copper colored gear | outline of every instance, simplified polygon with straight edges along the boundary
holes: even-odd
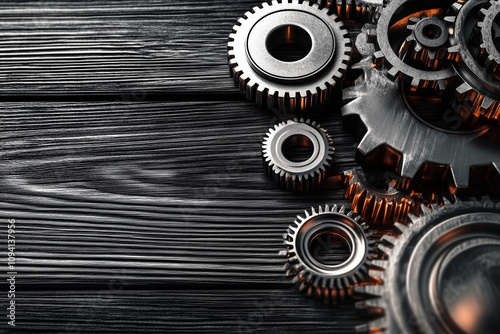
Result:
[[[364,22],[376,22],[380,15],[380,11],[383,7],[389,0],[320,0],[321,4],[328,7],[336,13],[337,15],[346,20],[354,20]]]
[[[344,171],[346,185],[345,198],[352,200],[352,207],[353,211],[361,216],[363,220],[372,225],[387,225],[392,224],[397,221],[402,222],[406,222],[409,213],[415,212],[415,204],[411,196],[397,190],[396,185],[397,181],[393,179],[388,182],[387,189],[382,189],[371,184],[367,177],[367,173],[361,169]],[[379,177],[389,176],[385,173]]]

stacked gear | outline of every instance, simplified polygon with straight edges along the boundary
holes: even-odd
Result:
[[[265,3],[245,15],[233,29],[228,46],[229,64],[235,83],[247,97],[265,108],[286,113],[308,112],[321,105],[333,108],[341,104],[342,120],[346,128],[354,128],[361,137],[357,150],[362,169],[336,170],[332,140],[327,131],[314,121],[302,119],[286,120],[270,129],[263,140],[262,157],[267,174],[282,188],[298,193],[342,187],[351,209],[339,205],[323,206],[297,217],[285,236],[286,274],[308,295],[336,305],[355,296],[365,299],[356,306],[373,320],[357,328],[357,332],[376,333],[496,333],[500,332],[500,321],[495,313],[500,306],[500,204],[493,202],[500,194],[500,0],[472,0],[455,2],[448,0],[336,0],[306,1],[292,0]],[[357,28],[349,32],[356,37],[355,53],[351,55],[351,42],[340,18]],[[276,51],[282,46],[294,44],[303,51],[285,55]]]

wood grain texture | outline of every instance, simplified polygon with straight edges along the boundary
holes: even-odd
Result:
[[[131,279],[150,283],[177,284],[181,282],[256,283],[283,282],[283,260],[278,254],[283,248],[283,235],[295,216],[311,206],[338,203],[342,204],[342,190],[326,190],[306,195],[291,194],[276,188],[263,172],[260,153],[262,137],[270,125],[270,115],[248,103],[186,102],[121,104],[109,103],[35,103],[11,104],[2,112],[3,130],[0,136],[3,145],[1,155],[1,209],[4,214],[17,220],[18,266],[24,283],[70,283],[75,282],[96,283],[119,272]],[[338,114],[334,114],[325,125],[331,133],[338,148],[335,157],[337,172],[354,165],[354,138],[342,132]]]
[[[80,4],[70,1],[48,2],[42,1],[20,2],[1,2],[0,15],[0,97],[11,100],[16,96],[61,96],[115,95],[126,94],[122,99],[141,101],[151,94],[170,98],[179,94],[201,94],[210,96],[223,93],[237,95],[238,91],[229,76],[229,68],[227,64],[227,38],[237,20],[246,12],[263,1],[247,0],[233,1],[221,0],[201,1],[171,0],[167,1],[151,0],[138,2],[129,1],[86,1]]]
[[[116,290],[102,289],[92,290],[20,292],[17,299],[23,306],[18,310],[19,322],[17,333],[180,333],[237,333],[241,334],[260,333],[353,333],[353,327],[360,323],[354,316],[351,305],[340,306],[334,309],[303,298],[294,291],[284,289],[244,291],[240,289],[214,290],[194,290],[188,289],[151,291],[147,290]],[[6,327],[2,321],[0,330]]]
[[[227,65],[227,39],[232,27],[241,15],[262,1],[232,1],[218,0],[206,1],[196,0],[192,1],[176,0],[167,1],[149,0],[145,1],[87,1],[79,4],[72,1],[48,2],[41,1],[23,2],[2,2],[0,9],[0,78],[0,93],[3,97],[17,95],[77,95],[121,93],[134,93],[139,100],[147,93],[169,94],[184,93],[204,93],[237,92],[229,77],[229,69]]]
[[[262,135],[280,119],[244,100],[229,78],[226,57],[227,36],[239,16],[262,1],[210,1],[84,1],[80,2],[4,1],[0,7],[0,139],[0,219],[17,219],[16,239],[18,323],[15,333],[146,333],[239,333],[349,333],[359,321],[351,305],[329,308],[298,294],[281,271],[285,260],[279,256],[287,226],[308,207],[328,204],[346,204],[339,189],[323,189],[310,194],[293,194],[276,188],[263,172],[260,154]],[[309,116],[323,124],[335,140],[335,173],[355,166],[355,136],[343,130],[338,106],[330,105]],[[0,332],[11,330],[1,321]],[[0,307],[6,308],[6,299],[1,298]]]

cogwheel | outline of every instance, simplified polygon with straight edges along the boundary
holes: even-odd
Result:
[[[328,6],[332,10],[339,16],[344,19],[349,20],[355,20],[365,22],[376,22],[380,14],[380,10],[389,0],[321,0],[322,5]]]
[[[451,42],[452,46],[449,49],[450,58],[455,62],[453,66],[463,81],[463,83],[457,86],[455,94],[455,104],[456,108],[459,113],[468,113],[477,116],[482,116],[494,119],[500,119],[500,85],[485,68],[483,63],[480,58],[475,56],[479,52],[475,50],[476,46],[473,37],[474,29],[470,29],[471,24],[474,26],[480,23],[481,17],[476,13],[481,13],[481,9],[488,4],[488,0],[470,0],[463,4],[458,2],[453,5],[455,16],[450,16],[448,20],[454,22],[454,29],[451,30]]]
[[[228,51],[230,71],[235,83],[249,100],[253,100],[258,104],[271,110],[276,109],[280,111],[293,113],[309,110],[332,99],[338,90],[349,63],[352,49],[347,30],[342,29],[343,25],[337,16],[315,3],[301,2],[295,0],[290,3],[274,1],[270,4],[264,3],[244,15],[233,28],[233,33],[229,34]],[[298,60],[280,59],[273,52],[285,45],[296,45],[305,50],[307,54]]]
[[[294,119],[278,124],[271,128],[264,138],[262,148],[263,162],[269,176],[279,185],[285,189],[295,191],[309,191],[318,184],[323,182],[328,176],[333,159],[334,149],[332,139],[321,125],[313,121],[301,119]],[[298,159],[293,159],[289,157],[289,152],[299,148],[306,148],[307,157],[301,157]]]
[[[386,172],[368,172],[361,169],[356,169],[343,172],[346,177],[346,189],[344,198],[352,200],[352,208],[355,213],[360,214],[362,219],[371,225],[383,225],[392,224],[397,221],[405,222],[409,213],[413,211],[415,204],[412,198],[408,195],[401,192],[396,189],[397,180],[393,178]]]
[[[288,261],[285,267],[287,276],[293,277],[293,281],[298,284],[301,291],[305,291],[309,295],[321,299],[326,303],[336,303],[343,300],[352,295],[353,287],[364,284],[368,281],[368,273],[372,260],[376,258],[376,243],[367,227],[358,223],[359,217],[350,212],[346,214],[343,206],[339,208],[335,205],[331,208],[327,205],[324,209],[320,206],[317,212],[313,207],[311,215],[305,210],[305,218],[299,216],[293,225],[289,227],[285,242],[288,249],[286,253]]]
[[[439,19],[437,15],[429,17],[424,15],[420,18],[416,17],[411,17],[408,21],[407,30],[412,32],[406,39],[401,47],[400,56],[403,59],[408,58],[415,62],[422,64],[425,68],[436,71],[445,68],[445,62],[447,62],[448,36],[447,32],[449,29],[448,23],[443,20]]]
[[[360,121],[364,126],[364,135],[358,147],[359,151],[370,164],[386,168],[404,178],[412,179],[423,170],[435,170],[431,166],[444,166],[431,175],[426,174],[427,179],[432,177],[435,182],[442,180],[445,175],[441,175],[440,171],[446,172],[450,181],[449,187],[472,188],[476,185],[468,179],[498,180],[500,159],[500,145],[498,145],[498,127],[492,125],[473,130],[443,130],[429,123],[413,110],[399,84],[389,80],[379,71],[372,69],[370,59],[366,58],[352,69],[363,73],[353,86],[344,90],[344,97],[348,103],[341,109],[345,122]],[[484,166],[492,167],[485,171]],[[497,183],[493,189],[498,189]]]
[[[373,262],[377,268],[369,273],[382,281],[384,285],[356,287],[355,293],[373,298],[357,303],[356,307],[364,313],[382,316],[368,324],[356,328],[361,333],[427,333],[431,334],[474,333],[500,333],[498,313],[500,305],[500,204],[489,201],[478,202],[459,202],[441,207],[434,206],[432,211],[424,207],[425,214],[419,218],[410,215],[408,226],[399,224],[397,226],[401,233],[400,237],[383,237],[379,248],[385,255],[383,260]]]
[[[500,82],[500,45],[499,41],[500,37],[500,1],[490,1],[488,9],[482,8],[479,13],[483,20],[477,24],[481,30],[482,41],[481,48],[481,52],[485,59],[485,66],[487,71],[493,75],[494,79]]]
[[[400,58],[399,54],[395,49],[399,50],[403,42],[395,41],[393,35],[401,36],[401,34],[389,34],[394,24],[402,20],[407,20],[409,15],[431,9],[448,7],[448,1],[435,1],[425,0],[421,1],[403,0],[392,0],[382,9],[376,30],[369,31],[370,37],[376,37],[376,46],[377,50],[374,54],[373,59],[374,63],[378,66],[383,64],[388,70],[387,76],[392,80],[400,78],[409,83],[414,91],[419,88],[431,88],[439,92],[443,92],[455,76],[455,72],[451,66],[445,66],[436,70],[430,68],[422,69]],[[446,31],[442,31],[442,27],[446,25],[440,23],[432,27],[434,31],[431,36],[440,36],[436,40],[441,40],[442,36],[446,36]]]

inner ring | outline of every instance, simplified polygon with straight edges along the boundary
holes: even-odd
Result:
[[[441,47],[445,45],[448,39],[448,32],[445,23],[441,20],[435,17],[428,17],[430,18],[425,18],[418,22],[415,27],[415,36],[418,42],[428,48],[437,48]]]
[[[310,13],[296,10],[282,10],[268,15],[259,20],[252,28],[248,36],[246,48],[247,56],[252,69],[259,73],[270,80],[281,82],[297,81],[306,80],[317,75],[327,68],[334,56],[335,52],[335,42],[334,33],[328,24],[318,17]],[[310,51],[305,57],[299,60],[290,62],[282,61],[274,57],[268,49],[269,45],[268,41],[271,36],[275,36],[274,32],[287,26],[295,28],[288,31],[302,31],[308,34],[310,38]]]

